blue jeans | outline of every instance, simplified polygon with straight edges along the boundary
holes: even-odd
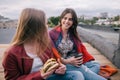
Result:
[[[81,72],[79,71],[66,71],[66,73],[62,75],[56,74],[54,74],[48,77],[46,80],[84,80],[84,78]]]
[[[108,80],[103,77],[97,74],[98,73],[100,69],[100,65],[96,62],[92,61],[89,62],[88,62],[84,64],[83,63],[80,67],[76,67],[72,65],[68,64],[66,65],[67,69],[67,71],[79,71],[83,74],[84,78],[84,80]]]

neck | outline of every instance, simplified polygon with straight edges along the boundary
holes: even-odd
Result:
[[[24,43],[24,47],[26,51],[26,52],[36,54],[36,52],[38,44],[34,41],[32,42],[28,42]]]
[[[63,40],[64,38],[66,41],[68,34],[68,29],[62,29]]]
[[[62,28],[62,31],[63,35],[67,35],[68,31],[68,29],[66,29]]]

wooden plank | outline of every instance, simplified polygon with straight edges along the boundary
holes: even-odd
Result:
[[[103,55],[96,49],[91,46],[90,44],[86,43],[83,44],[86,46],[86,47],[88,51],[89,52],[95,57],[96,61],[98,61],[101,65],[105,65],[106,64],[111,66],[112,67],[116,68],[117,67],[113,64]],[[120,80],[120,69],[117,70],[119,71],[115,74],[111,76],[111,80]]]

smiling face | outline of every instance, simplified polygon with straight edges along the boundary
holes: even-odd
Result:
[[[73,22],[72,14],[71,13],[67,13],[61,20],[62,29],[66,29],[65,30],[67,29],[68,30],[71,26],[72,28]]]
[[[75,36],[75,39],[76,37],[79,41],[79,39],[78,35],[77,30],[78,21],[77,18],[78,20],[76,12],[75,13],[74,9],[70,8],[66,8],[62,13],[60,16],[60,22],[59,26],[62,28],[63,32],[63,33],[67,33],[67,32],[71,34],[74,36]],[[69,31],[70,32],[68,32],[68,31]]]

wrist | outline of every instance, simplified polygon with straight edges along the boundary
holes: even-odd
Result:
[[[62,62],[65,64],[70,64],[70,61],[67,59],[61,58]]]
[[[44,79],[45,79],[45,75],[44,75],[42,70],[40,70],[41,77]]]

